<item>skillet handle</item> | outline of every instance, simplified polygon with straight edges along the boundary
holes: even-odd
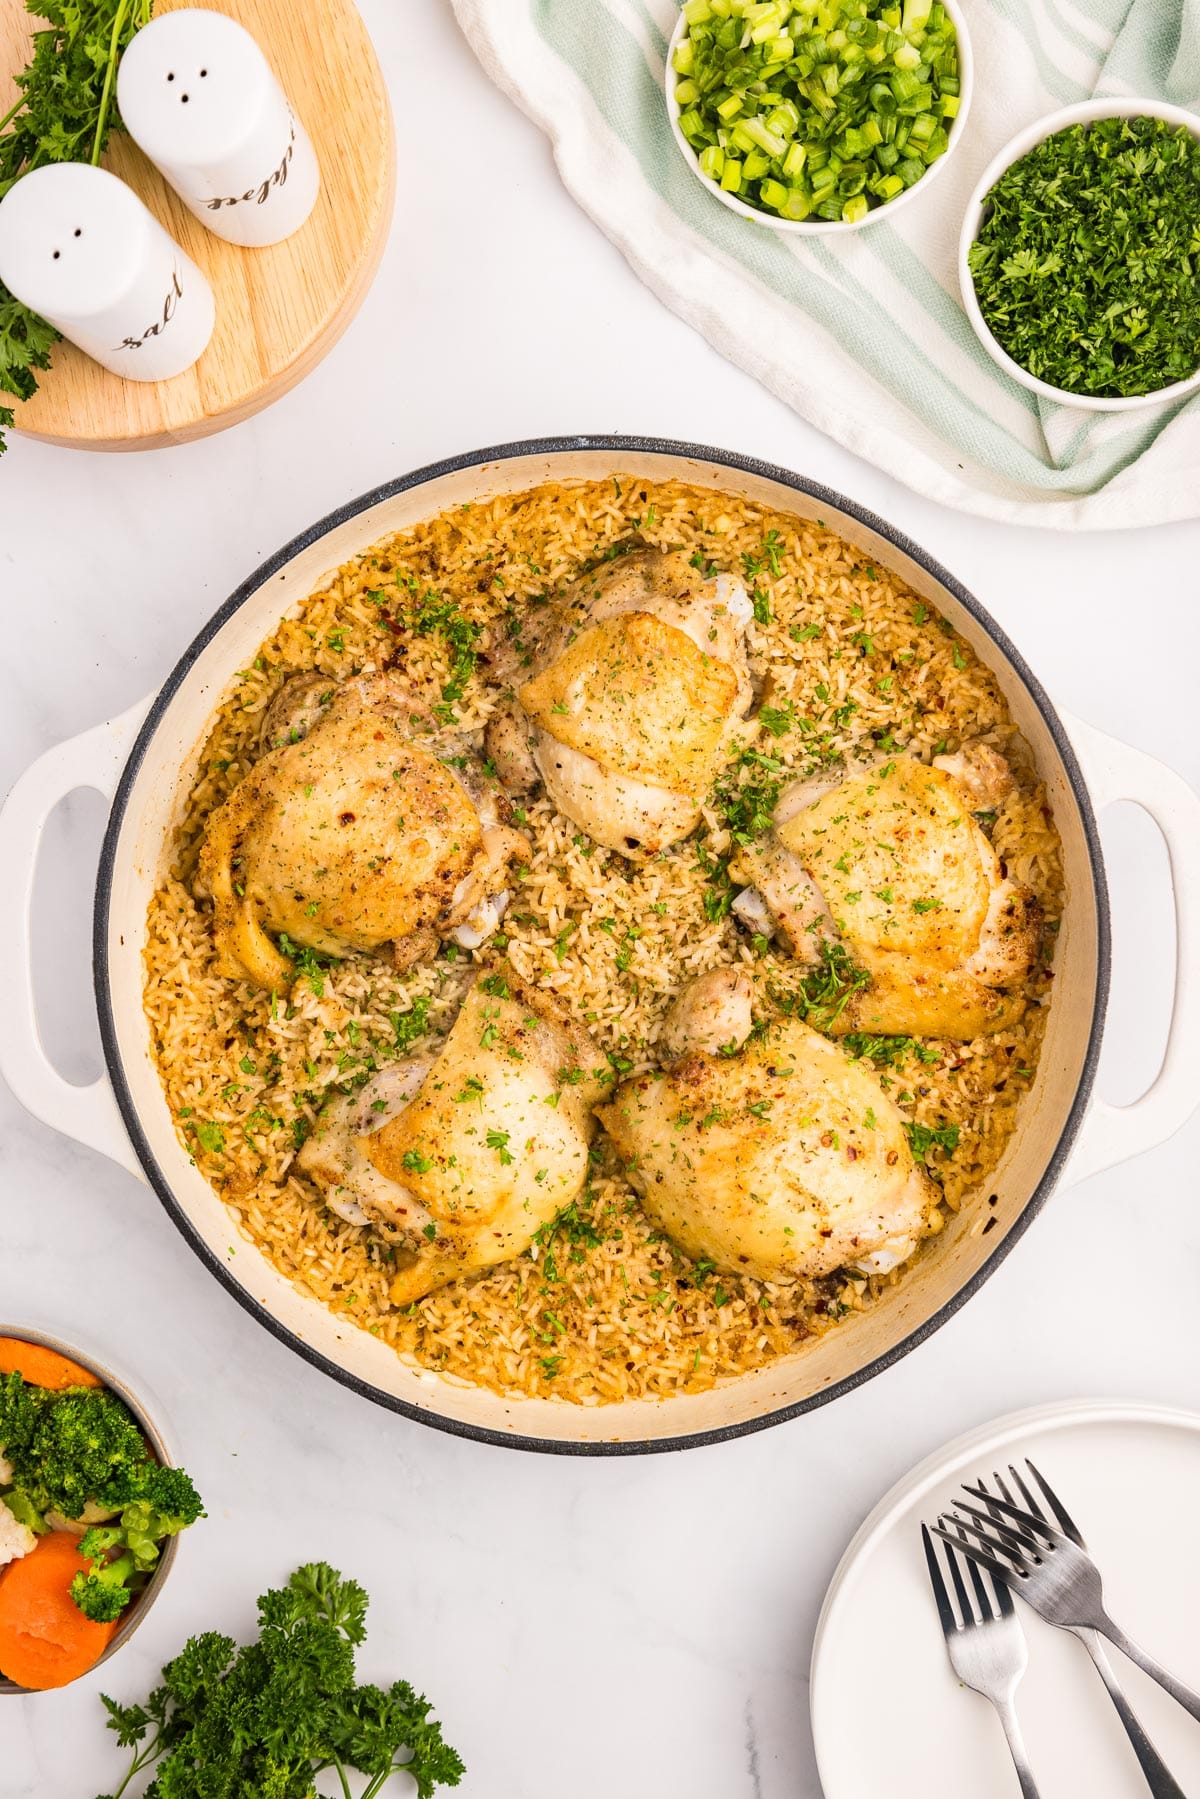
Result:
[[[1173,770],[1149,755],[1124,744],[1071,715],[1060,714],[1080,758],[1096,811],[1121,798],[1139,804],[1159,827],[1168,849],[1176,922],[1176,964],[1172,1014],[1164,1056],[1155,1081],[1140,1098],[1125,1106],[1114,1106],[1096,1094],[1087,1115],[1080,1140],[1064,1173],[1064,1184],[1073,1184],[1163,1143],[1185,1123],[1200,1100],[1200,850],[1200,796]]]
[[[31,930],[34,881],[41,841],[49,815],[63,798],[79,788],[93,788],[112,801],[125,762],[150,703],[147,698],[119,716],[54,747],[37,759],[15,783],[0,811],[0,928],[0,1073],[21,1103],[38,1119],[88,1147],[100,1151],[139,1178],[145,1180],[121,1119],[106,1073],[89,1085],[75,1086],[60,1075],[46,1055],[39,1028],[33,982]]]

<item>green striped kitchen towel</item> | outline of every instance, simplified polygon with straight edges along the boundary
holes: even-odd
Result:
[[[1044,114],[1095,93],[1155,95],[1188,107],[1200,100],[1200,0],[966,0],[976,64],[975,94],[963,144],[934,187],[890,220],[838,239],[773,234],[737,217],[706,192],[685,164],[670,134],[662,88],[666,42],[679,11],[675,0],[452,0],[459,22],[488,73],[550,137],[564,184],[657,295],[719,350],[833,438],[931,498],[990,517],[1065,528],[1135,526],[1200,516],[1200,397],[1129,414],[1089,414],[1041,401],[1000,372],[976,341],[957,296],[956,241],[965,204],[986,163],[1017,130]]]

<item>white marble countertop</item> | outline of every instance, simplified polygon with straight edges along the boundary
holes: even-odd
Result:
[[[1064,1396],[1121,1395],[1194,1406],[1200,1401],[1200,1117],[1151,1155],[1058,1195],[984,1289],[930,1341],[884,1375],[812,1416],[726,1446],[631,1461],[552,1459],[480,1447],[390,1416],[325,1379],[261,1330],[203,1270],[145,1187],[34,1122],[0,1092],[0,1317],[43,1325],[94,1349],[154,1391],[170,1435],[208,1498],[211,1520],[183,1543],[178,1572],[136,1642],[103,1672],[61,1695],[0,1702],[1,1799],[89,1799],[118,1777],[95,1692],[142,1695],[166,1658],[194,1628],[248,1629],[256,1594],[301,1561],[322,1556],[366,1579],[374,1599],[366,1671],[407,1675],[430,1694],[468,1765],[463,1799],[819,1799],[806,1707],[809,1652],[822,1592],[850,1534],[889,1484],[942,1441],[996,1414]],[[1057,536],[944,512],[836,448],[719,358],[657,303],[560,188],[545,141],[484,79],[439,0],[362,0],[400,111],[401,163],[396,223],[381,273],[357,320],[322,366],[271,411],[214,439],[149,455],[82,455],[14,439],[0,467],[0,587],[5,599],[0,789],[48,745],[124,708],[159,682],[198,627],[256,562],[335,504],[411,467],[476,446],[556,432],[631,431],[723,445],[792,466],[874,508],[948,564],[1013,636],[1059,703],[1200,781],[1196,678],[1200,647],[1200,524],[1126,534]],[[1116,904],[1116,984],[1101,1088],[1122,1101],[1147,1084],[1161,1048],[1172,950],[1165,854],[1145,816],[1119,807],[1103,819]],[[101,821],[93,796],[76,796],[53,824],[40,881],[38,956],[47,1039],[75,1079],[99,1066],[87,967],[88,904]]]

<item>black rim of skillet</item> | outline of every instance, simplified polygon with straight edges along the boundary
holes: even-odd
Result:
[[[932,557],[873,513],[834,491],[760,459],[701,445],[640,436],[599,434],[535,439],[493,446],[440,460],[381,485],[333,510],[260,564],[201,629],[162,686],[140,730],[117,788],[100,855],[94,916],[94,982],[103,1049],[118,1108],[143,1169],[173,1223],[209,1271],[256,1321],[306,1361],[359,1395],[409,1419],[456,1436],[511,1449],[576,1456],[629,1456],[719,1444],[798,1417],[856,1388],[894,1364],[928,1338],[972,1297],[1018,1242],[1051,1193],[1078,1133],[1094,1084],[1108,994],[1111,958],[1110,914],[1102,851],[1090,796],[1071,743],[1045,691],[1022,656],[978,601]],[[166,710],[204,649],[229,619],[299,554],[339,526],[388,499],[452,473],[513,459],[599,451],[662,455],[722,467],[766,479],[825,504],[877,534],[916,563],[958,600],[1002,653],[1038,709],[1062,761],[1081,820],[1088,851],[1096,903],[1098,943],[1095,997],[1084,1062],[1075,1096],[1037,1186],[985,1262],[929,1319],[864,1367],[804,1399],[742,1421],[681,1436],[627,1440],[568,1441],[482,1427],[415,1406],[353,1375],[286,1327],[238,1281],[192,1226],[150,1148],[124,1071],[111,1002],[108,949],[111,894],[117,848],[133,784]]]

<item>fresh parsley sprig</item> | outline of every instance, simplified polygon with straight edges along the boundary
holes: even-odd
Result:
[[[17,77],[18,99],[0,121],[0,199],[22,175],[48,163],[89,161],[97,165],[112,129],[120,126],[115,103],[115,79],[118,60],[136,31],[150,19],[154,0],[27,0],[27,10],[47,23],[34,34],[32,59]],[[0,284],[0,393],[25,401],[37,390],[36,372],[46,371],[58,333]],[[3,431],[14,423],[12,408],[0,405],[0,453],[4,447]]]
[[[134,1752],[117,1792],[101,1799],[122,1799],[141,1772],[156,1770],[145,1799],[210,1799],[217,1794],[258,1799],[309,1799],[321,1774],[335,1773],[344,1799],[350,1799],[349,1771],[367,1776],[361,1799],[376,1799],[395,1772],[406,1772],[415,1783],[418,1799],[431,1799],[438,1787],[457,1787],[465,1768],[457,1752],[446,1743],[428,1701],[403,1680],[386,1689],[355,1683],[355,1651],[365,1638],[366,1592],[324,1563],[301,1566],[284,1586],[259,1598],[259,1640],[240,1649],[232,1638],[212,1631],[194,1636],[163,1670],[163,1683],[141,1704],[121,1705],[104,1694],[109,1726],[121,1746]]]

